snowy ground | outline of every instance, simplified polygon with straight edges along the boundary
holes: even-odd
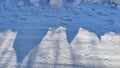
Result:
[[[30,61],[30,63],[34,62],[32,60],[28,60],[24,57],[27,55],[29,57],[32,52],[32,48],[34,53],[34,48],[39,46],[40,43],[40,48],[44,48],[41,46],[50,44],[54,46],[52,42],[50,40],[50,43],[45,43],[46,36],[44,35],[48,34],[47,39],[49,36],[49,32],[51,32],[52,31],[48,31],[50,27],[54,30],[60,26],[62,26],[67,29],[65,30],[66,34],[58,39],[59,40],[65,39],[64,45],[61,43],[58,44],[65,46],[65,53],[67,50],[67,58],[71,56],[68,56],[71,52],[74,52],[75,56],[71,58],[74,59],[74,62],[70,60],[69,62],[76,64],[88,64],[88,66],[94,64],[94,63],[89,64],[91,60],[92,59],[96,59],[101,61],[100,63],[96,63],[100,61],[95,61],[97,66],[97,64],[102,66],[120,66],[116,64],[117,60],[119,62],[120,61],[119,56],[119,46],[120,22],[120,12],[119,8],[111,7],[106,6],[101,3],[100,4],[86,3],[80,3],[80,4],[76,1],[72,3],[70,2],[63,2],[61,7],[51,7],[48,4],[47,0],[40,0],[39,4],[39,6],[37,1],[37,3],[26,1],[28,0],[23,1],[15,0],[10,1],[8,0],[2,0],[0,4],[0,32],[2,33],[7,30],[11,30],[15,32],[17,32],[16,38],[14,41],[13,47],[16,53],[18,63],[22,63],[22,61],[26,62]],[[86,54],[85,56],[82,56],[82,60],[80,61],[75,59],[77,58],[81,58],[78,56],[83,54]],[[39,49],[37,54],[41,54],[40,50]],[[59,34],[54,33],[53,35],[58,36]],[[56,39],[57,38],[53,38],[53,43]],[[69,54],[69,49],[73,49],[72,50]],[[79,48],[80,50],[82,46],[83,50],[79,51]],[[90,47],[95,46],[93,45],[98,46],[92,48]],[[92,58],[88,56],[89,56],[93,54]],[[53,56],[51,60],[55,60]],[[46,63],[50,62],[51,61],[46,61]],[[0,43],[4,41],[0,40]],[[93,48],[93,51],[89,50]],[[57,62],[55,63],[61,63],[59,62],[55,61]],[[1,35],[0,39],[1,39],[2,35],[0,34]],[[2,46],[2,44],[0,44],[0,46]],[[70,44],[70,48],[68,47]],[[97,54],[95,53],[93,52],[97,52]],[[44,50],[47,50],[47,46],[46,49]],[[44,55],[47,57],[49,56]],[[87,58],[86,59],[86,55],[87,55]],[[42,61],[41,59],[39,62]],[[64,61],[60,62],[63,63],[63,62]],[[75,3],[77,2],[78,4]],[[78,29],[81,28],[80,30]],[[85,31],[88,30],[87,32]],[[114,55],[116,56],[111,56]],[[82,62],[85,61],[87,62]]]
[[[17,34],[16,32],[7,31],[3,33],[0,33],[0,68],[16,68],[17,64],[17,59],[16,54],[13,48],[14,41]]]

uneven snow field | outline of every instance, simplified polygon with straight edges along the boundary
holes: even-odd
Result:
[[[36,67],[43,68],[119,68],[120,66],[120,57],[119,59],[120,53],[119,47],[120,43],[120,9],[115,8],[115,7],[119,6],[119,0],[102,0],[98,4],[99,0],[68,0],[62,1],[64,0],[59,0],[59,5],[57,1],[58,0],[48,0],[51,1],[45,0],[20,0],[22,1],[16,0],[1,0],[0,5],[0,68],[4,67],[9,68],[16,68],[21,67],[22,68],[26,67],[31,68],[38,68]],[[17,31],[15,32],[9,31],[5,32],[4,31],[10,30]],[[104,5],[108,6],[113,7],[113,8],[105,7]],[[18,63],[21,63],[16,67],[18,61]],[[97,4],[92,4],[92,3],[96,3]],[[64,27],[59,27],[59,26],[63,26]]]
[[[59,29],[53,30],[55,29],[50,29],[47,34],[43,39],[38,47],[37,47],[29,53],[23,61],[22,65],[28,66],[29,68],[30,64],[32,68],[41,67],[40,65],[39,67],[39,63],[55,64],[72,64],[71,58],[71,54],[69,49],[70,49],[69,45],[67,41],[66,36],[65,29],[61,27],[57,28]],[[47,66],[44,68],[48,68]]]
[[[112,32],[106,34],[101,37],[101,41],[99,40],[95,34],[86,30],[82,28],[81,27],[78,33],[70,45],[67,41],[65,29],[66,28],[60,27],[55,30],[56,29],[50,29],[39,45],[35,48],[26,56],[21,65],[21,68],[25,67],[26,68],[38,68],[50,68],[48,67],[55,68],[118,68],[120,67],[119,62],[120,64],[120,57],[119,59],[120,53],[120,49],[119,51],[120,43],[120,35],[115,34]]]
[[[9,31],[7,31],[3,33],[0,32],[0,68],[16,68],[17,64],[17,59],[16,54],[13,47],[14,41],[16,37],[17,33],[15,32]]]
[[[95,67],[96,68],[119,68],[120,66],[120,48],[119,50],[120,44],[120,35],[118,34],[112,33],[114,32],[107,33],[101,37],[101,40],[99,40],[95,34],[86,30],[82,28],[79,29],[79,31],[73,41],[69,44],[66,37],[66,29],[60,26],[60,27],[56,29],[52,29],[50,28],[48,32],[41,42],[37,47],[33,48],[25,58],[21,64],[19,64],[19,66],[21,68],[50,68],[48,67],[55,68],[91,68]],[[8,32],[3,32],[5,33],[0,32],[0,61],[1,59],[0,66],[2,68],[16,68],[18,67],[17,65],[16,54],[13,48],[14,41],[17,33],[16,32],[6,31]]]
[[[74,39],[72,43],[71,44],[73,51],[73,55],[75,58],[74,62],[76,63],[74,64],[83,64],[87,66],[87,65],[90,66],[94,66],[90,68],[96,67],[94,68],[118,68],[120,67],[119,62],[120,64],[120,57],[119,59],[120,53],[120,49],[119,51],[120,44],[119,46],[120,42],[120,37],[119,33],[118,35],[112,32],[108,33],[104,34],[106,35],[101,36],[101,40],[99,40],[95,34],[84,29],[80,29],[77,35]]]

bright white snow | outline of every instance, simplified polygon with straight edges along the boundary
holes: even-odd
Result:
[[[74,63],[77,64],[82,64],[88,67],[93,68],[91,67],[101,68],[99,66],[103,67],[101,66],[103,66],[101,60],[100,61],[99,57],[94,56],[98,53],[97,52],[96,49],[97,51],[96,47],[99,42],[99,40],[95,34],[86,30],[82,28],[80,28],[78,34],[76,36],[73,40],[71,44],[71,45],[73,52],[73,57],[76,57],[74,59]]]
[[[56,29],[50,29],[46,35],[43,39],[39,46],[35,48],[26,56],[21,65],[21,68],[24,67],[33,67],[31,68],[38,67],[42,67],[40,68],[47,67],[51,67],[53,68],[55,66],[62,66],[62,67],[66,64],[67,64],[66,67],[72,67],[72,65],[77,67],[77,65],[78,65],[91,68],[93,67],[100,68],[107,68],[120,67],[119,62],[120,64],[120,57],[119,59],[120,53],[119,47],[120,41],[120,35],[118,35],[112,32],[106,34],[101,37],[101,41],[97,38],[96,34],[93,33],[86,30],[82,28],[80,28],[78,33],[74,39],[71,44],[68,44],[66,37],[65,29],[62,27],[60,27]],[[59,64],[60,65],[55,65],[55,64]],[[64,64],[63,66],[61,65]]]
[[[97,67],[106,68],[119,68],[120,66],[120,60],[119,56],[120,52],[119,48],[120,40],[120,18],[120,9],[115,9],[118,8],[120,4],[120,0],[1,0],[0,3],[0,31],[3,31],[7,30],[8,29],[13,30],[18,32],[17,37],[16,33],[9,31],[3,33],[1,32],[0,35],[0,59],[0,63],[1,67],[0,68],[4,66],[8,67],[7,65],[14,68],[14,65],[16,65],[16,61],[18,62],[22,62],[21,65],[28,68],[33,67],[53,67],[60,66],[60,68],[65,67],[65,66],[69,68],[69,67],[73,66],[73,68],[78,67],[86,67],[91,68],[89,67],[95,68],[93,67],[99,68]],[[60,7],[56,9],[50,7],[50,5],[53,7]],[[56,29],[49,29],[50,27],[54,28],[58,28]],[[58,26],[64,26],[66,29],[63,28]],[[8,64],[7,64],[10,60],[11,62],[12,63]],[[100,3],[98,4],[91,4],[93,3]],[[108,6],[110,7],[105,7],[104,5]],[[15,58],[17,54],[17,59]],[[38,7],[33,7],[33,6],[37,6]],[[73,8],[68,8],[71,7]],[[109,8],[112,7],[114,8]],[[14,50],[13,48],[14,45]],[[13,55],[12,57],[10,56]]]
[[[83,64],[87,66],[99,68],[99,67],[104,68],[116,68],[120,67],[119,62],[120,64],[120,49],[119,51],[120,44],[119,46],[120,42],[120,35],[118,35],[112,32],[106,34],[101,37],[101,41],[99,40],[98,40],[97,36],[93,33],[81,28],[80,29],[77,35],[71,44],[73,51],[73,55],[75,58],[74,60],[76,64]]]
[[[91,67],[101,68],[99,67],[106,68],[116,68],[120,67],[120,48],[119,50],[120,44],[120,35],[112,32],[106,33],[105,35],[101,36],[101,40],[99,40],[95,34],[86,30],[82,28],[80,28],[76,36],[72,42],[71,43],[71,44],[68,43],[66,37],[66,29],[60,26],[59,28],[55,29],[50,28],[47,34],[46,35],[37,47],[36,47],[26,56],[21,65],[21,68],[25,67],[29,67],[33,68],[38,67],[44,68],[45,67],[52,67],[52,68],[57,66],[62,67],[72,67],[72,66],[76,67],[80,67],[85,66],[83,67],[88,67],[93,68]],[[16,32],[6,31],[8,32],[0,33],[0,67],[12,68],[16,68],[17,64],[16,58],[16,54],[13,48],[13,44],[17,33]]]
[[[37,67],[41,67],[40,65],[41,63],[52,64],[64,64],[62,65],[67,64],[72,64],[71,55],[70,50],[68,49],[70,49],[67,42],[65,30],[63,27],[59,27],[58,29],[54,30],[55,29],[50,29],[46,35],[43,39],[39,46],[33,49],[26,57],[23,61],[22,65],[26,67],[30,66],[30,67],[34,68]],[[54,66],[55,65],[51,66],[53,68]]]

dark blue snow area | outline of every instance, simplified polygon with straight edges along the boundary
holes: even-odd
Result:
[[[26,1],[25,0],[25,5],[21,7],[14,5],[20,0],[14,0],[12,3],[11,1],[0,3],[0,31],[11,30],[18,32],[14,45],[14,48],[17,54],[17,58],[18,62],[21,62],[24,58],[29,52],[29,51],[35,47],[40,43],[42,39],[46,34],[49,28],[56,28],[60,26],[62,26],[66,28],[68,42],[71,43],[72,39],[73,40],[77,33],[79,28],[81,27],[95,33],[99,38],[106,33],[111,32],[120,33],[120,10],[115,8],[106,7],[101,4],[95,4],[85,3],[81,3],[80,6],[79,6],[75,8],[68,8],[64,6],[63,6],[60,8],[55,8],[48,6],[50,5],[44,5],[47,4],[48,3],[44,2],[45,4],[40,4],[40,6],[36,7],[34,7],[31,5]]]

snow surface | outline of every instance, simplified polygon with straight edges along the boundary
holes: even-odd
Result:
[[[109,0],[100,0],[100,2],[101,3],[96,3],[92,0],[88,1],[78,0],[62,0],[60,7],[55,8],[51,6],[50,7],[50,2],[47,1],[49,0],[30,0],[32,1],[26,0],[1,0],[0,5],[0,31],[1,33],[7,30],[17,31],[17,35],[15,41],[14,39],[14,43],[13,47],[16,53],[17,58],[17,62],[22,63],[23,60],[27,61],[26,62],[30,61],[32,64],[32,60],[28,60],[24,59],[27,55],[28,57],[32,53],[31,50],[35,51],[34,50],[35,47],[38,47],[43,41],[44,36],[46,35],[49,30],[50,27],[56,30],[59,26],[63,26],[66,30],[66,39],[68,42],[64,44],[71,46],[69,50],[71,51],[69,52],[76,55],[70,58],[75,60],[71,62],[75,64],[80,63],[84,65],[89,66],[90,65],[88,59],[91,59],[84,54],[90,55],[88,53],[90,53],[95,56],[92,56],[92,60],[93,59],[96,59],[101,61],[99,62],[95,60],[96,64],[92,66],[94,66],[98,65],[106,67],[115,67],[120,66],[115,62],[119,62],[119,48],[119,43],[120,25],[120,15],[119,2],[118,2],[114,0],[113,1]],[[79,54],[84,56],[80,57],[84,60],[78,61],[77,62],[76,57],[80,58],[78,55],[79,52],[85,52],[83,53]],[[80,43],[81,43],[81,47],[85,48],[85,50],[83,48],[81,51],[77,50],[77,46],[78,48]],[[93,47],[93,51],[92,51],[88,48],[93,46],[90,45],[94,45],[99,47]],[[80,39],[76,39],[80,37],[82,39],[78,40]],[[77,45],[75,48],[73,44]],[[96,2],[99,2],[99,0],[96,0]],[[57,2],[53,2],[54,5]],[[89,50],[87,54],[86,50]],[[56,37],[58,34],[55,33]],[[105,54],[107,55],[103,56],[101,56]],[[99,56],[101,57],[95,57],[97,56],[95,55]],[[55,32],[57,31],[53,31],[51,32]],[[78,45],[76,41],[78,41]],[[52,44],[52,42],[49,43]],[[99,54],[100,53],[100,55],[96,55]],[[49,64],[52,65],[52,64],[53,63]],[[80,30],[78,29],[81,28]],[[45,45],[47,44],[46,42]],[[111,56],[114,55],[116,56]],[[92,64],[95,62],[91,63]]]
[[[17,33],[16,32],[8,31],[3,33],[0,32],[0,68],[16,68],[17,64],[17,61],[16,54],[13,48],[14,41]]]
[[[63,27],[59,27],[59,28],[55,30],[52,29],[51,28],[41,42],[39,46],[33,49],[26,57],[23,61],[22,65],[26,67],[30,67],[29,66],[33,68],[40,67],[42,67],[38,64],[40,63],[53,64],[72,64],[71,58],[71,54],[69,49],[70,49],[68,45],[67,39],[66,36],[65,29]],[[48,68],[47,66],[44,68]],[[51,67],[54,68],[54,67],[55,66]]]
[[[73,52],[74,62],[76,64],[82,64],[86,66],[90,66],[90,68],[94,68],[92,67],[99,68],[118,68],[120,67],[119,62],[120,64],[120,57],[119,59],[120,53],[120,49],[119,51],[120,44],[119,46],[120,42],[120,35],[113,33],[114,32],[107,33],[101,37],[101,40],[99,40],[95,34],[84,29],[80,28],[80,29],[77,35],[74,40],[73,40],[71,44]]]
[[[118,68],[120,67],[119,62],[120,64],[120,57],[119,59],[120,53],[119,47],[120,41],[120,35],[112,32],[106,33],[106,34],[101,36],[101,40],[98,39],[95,33],[89,31],[82,28],[80,28],[78,32],[73,41],[69,44],[67,40],[66,31],[66,29],[60,26],[59,28],[55,29],[50,28],[48,32],[37,47],[33,48],[29,53],[24,59],[22,62],[18,64],[16,58],[16,54],[13,48],[13,44],[17,33],[9,31],[2,33],[0,33],[0,41],[1,45],[0,50],[1,55],[0,58],[2,58],[0,63],[0,67],[3,68],[1,67],[10,68],[8,67],[15,68],[19,68],[17,67],[24,68],[33,68],[37,67],[44,68],[52,67],[52,68],[56,67],[65,68],[70,68],[74,67],[75,68],[79,67],[84,68],[94,68],[92,67],[99,68]]]
[[[94,68],[92,67],[99,68],[116,68],[120,67],[119,62],[120,64],[120,57],[119,59],[120,53],[119,47],[120,41],[120,35],[118,35],[112,32],[106,34],[102,36],[101,40],[99,40],[95,34],[86,30],[82,28],[80,28],[78,33],[74,39],[71,43],[71,44],[68,43],[66,37],[65,29],[62,27],[60,27],[56,29],[50,29],[39,45],[32,50],[31,51],[25,58],[22,63],[21,66],[21,68],[25,67],[26,68],[36,68],[36,67],[47,68],[51,67],[54,68],[58,67],[67,68],[67,67],[70,68],[75,67],[73,68],[79,67],[84,68]]]

